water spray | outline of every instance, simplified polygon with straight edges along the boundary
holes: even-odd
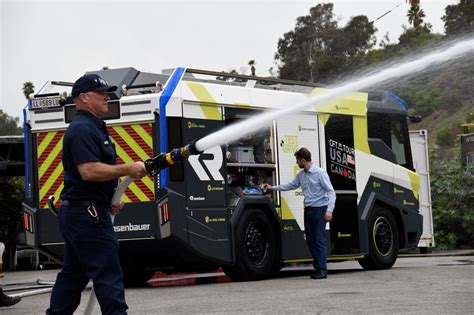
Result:
[[[412,73],[416,73],[438,64],[461,57],[474,51],[474,39],[470,37],[446,48],[442,48],[437,51],[415,58],[410,61],[398,63],[360,78],[352,80],[330,88],[322,93],[296,104],[287,104],[283,109],[266,112],[224,128],[197,141],[195,145],[197,151],[204,151],[215,146],[236,141],[245,135],[253,133],[265,126],[270,124],[275,120],[292,112],[296,112],[312,106],[316,106],[331,99],[342,96],[348,93],[365,89],[380,83]]]
[[[317,95],[295,105],[289,104],[282,109],[267,112],[235,124],[224,128],[201,139],[190,143],[183,147],[174,149],[167,153],[162,153],[144,162],[147,170],[153,176],[159,173],[159,171],[170,166],[179,161],[185,160],[191,155],[195,155],[200,154],[206,150],[222,144],[236,141],[244,136],[255,132],[279,118],[290,113],[302,110],[311,106],[316,106],[319,104],[354,91],[362,90],[379,83],[411,73],[415,73],[424,69],[429,66],[441,63],[457,58],[474,51],[474,39],[470,39],[461,41],[452,46],[409,61],[396,64],[385,69],[339,85],[331,88]],[[128,176],[119,184],[112,199],[113,204],[119,203],[122,195],[128,186],[135,179]],[[94,292],[92,291],[84,314],[91,314],[93,308],[95,303]]]

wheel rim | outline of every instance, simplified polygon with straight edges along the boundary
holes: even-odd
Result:
[[[373,231],[374,241],[375,247],[379,254],[383,256],[387,256],[391,253],[393,245],[393,234],[391,226],[387,219],[383,217],[379,217],[374,223]]]
[[[252,222],[247,226],[246,233],[246,247],[249,259],[253,264],[257,266],[262,265],[265,260],[267,256],[269,247],[268,242],[265,238],[264,230],[261,225],[257,222]]]

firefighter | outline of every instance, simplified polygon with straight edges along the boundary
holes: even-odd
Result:
[[[62,157],[64,169],[64,187],[61,193],[61,205],[58,216],[61,233],[64,239],[64,267],[58,275],[52,292],[50,305],[45,314],[73,314],[80,302],[81,292],[92,278],[96,296],[103,314],[126,314],[128,307],[125,301],[122,272],[119,260],[119,246],[109,214],[118,214],[124,203],[110,204],[119,177],[126,176],[141,178],[147,174],[144,163],[139,161],[128,164],[116,165],[116,154],[114,145],[108,133],[105,123],[101,118],[108,110],[109,92],[115,91],[118,87],[110,85],[97,74],[88,74],[81,77],[74,83],[71,94],[78,111],[64,135]]]

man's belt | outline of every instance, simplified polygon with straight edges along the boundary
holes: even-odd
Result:
[[[77,200],[64,200],[61,202],[61,206],[66,206],[77,207],[88,206],[94,204],[96,204],[95,203],[91,201]]]
[[[321,208],[326,207],[329,205],[325,205],[321,206],[304,206],[304,210],[309,210],[311,208]]]

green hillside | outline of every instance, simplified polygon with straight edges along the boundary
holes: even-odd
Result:
[[[275,56],[280,78],[311,82],[330,85],[364,69],[382,69],[399,60],[409,60],[421,53],[428,54],[440,48],[451,45],[456,41],[474,38],[474,0],[460,0],[458,4],[448,5],[442,18],[445,28],[445,34],[433,34],[430,23],[424,23],[423,0],[419,1],[406,1],[410,8],[407,13],[407,19],[410,25],[400,36],[397,43],[390,43],[386,35],[377,48],[376,29],[373,22],[363,15],[354,16],[344,25],[339,25],[339,21],[333,12],[333,3],[319,4],[311,8],[308,15],[298,17],[294,29],[286,33],[280,38]],[[438,248],[474,248],[474,211],[472,204],[474,193],[474,172],[461,166],[458,134],[462,132],[461,125],[470,122],[474,122],[474,58],[471,54],[460,59],[450,60],[442,65],[436,65],[414,74],[395,81],[372,87],[379,90],[389,90],[407,102],[410,116],[421,116],[422,121],[409,125],[412,130],[427,129],[430,147],[430,172],[435,240]],[[399,21],[401,25],[407,21]]]

